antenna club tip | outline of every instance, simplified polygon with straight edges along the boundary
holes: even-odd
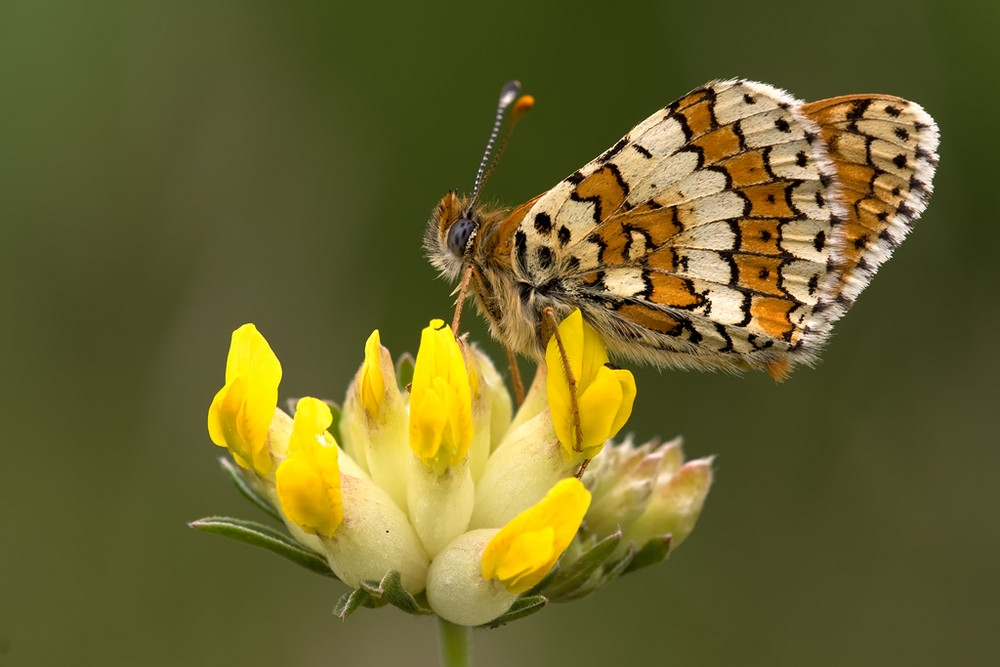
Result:
[[[516,101],[512,110],[512,119],[519,117],[529,110],[534,106],[535,100],[533,96],[529,95],[523,95]]]

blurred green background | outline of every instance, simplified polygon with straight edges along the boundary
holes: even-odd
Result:
[[[684,435],[689,457],[718,454],[716,483],[694,536],[665,565],[638,573],[580,603],[552,607],[528,620],[475,636],[477,665],[566,664],[761,665],[995,665],[1000,661],[1000,566],[997,312],[997,134],[989,129],[999,107],[996,3],[850,0],[834,3],[528,2],[472,3],[66,2],[0,3],[0,274],[3,286],[3,463],[0,467],[0,665],[436,664],[435,623],[391,610],[363,611],[341,624],[330,610],[345,588],[299,570],[270,554],[195,532],[184,522],[213,513],[260,518],[220,474],[204,422],[210,399],[221,385],[230,331],[255,321],[283,362],[282,396],[318,395],[340,400],[374,327],[394,354],[414,350],[428,318],[450,315],[449,285],[437,280],[419,248],[425,221],[444,191],[470,188],[502,81],[517,77],[537,100],[488,187],[487,196],[514,205],[548,188],[611,144],[655,109],[712,78],[741,76],[769,82],[808,100],[855,92],[889,92],[919,101],[940,121],[941,164],[933,202],[916,230],[838,327],[820,365],[777,385],[767,377],[638,370],[639,396],[630,428],[640,437]],[[468,316],[474,338],[487,341],[483,323]]]

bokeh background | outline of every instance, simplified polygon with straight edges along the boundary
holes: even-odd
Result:
[[[488,187],[488,197],[514,205],[546,189],[596,155],[657,108],[707,80],[738,75],[769,82],[808,100],[855,92],[886,92],[918,100],[939,120],[943,138],[936,194],[920,225],[840,324],[820,366],[777,385],[767,377],[637,370],[640,395],[629,427],[640,437],[684,435],[689,457],[717,454],[717,479],[697,531],[667,564],[632,575],[584,602],[551,607],[529,620],[475,635],[477,664],[672,665],[992,665],[1000,663],[998,436],[997,143],[999,4],[843,0],[836,3],[537,2],[471,3],[65,2],[0,3],[0,251],[3,449],[0,483],[0,665],[436,664],[435,623],[392,610],[362,611],[341,624],[330,613],[344,587],[303,572],[271,554],[189,530],[184,522],[213,513],[262,518],[221,476],[205,425],[207,406],[221,383],[230,332],[250,320],[266,335],[285,367],[282,395],[342,397],[373,327],[393,352],[415,351],[420,329],[432,317],[450,315],[449,286],[435,278],[419,247],[426,219],[444,191],[470,188],[502,81],[517,77],[537,99]],[[467,317],[472,334],[502,359],[479,320]]]

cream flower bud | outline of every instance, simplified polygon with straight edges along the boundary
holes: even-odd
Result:
[[[474,626],[489,622],[504,613],[517,598],[518,594],[509,592],[501,581],[494,579],[485,579],[482,574],[481,561],[483,552],[490,541],[499,531],[495,529],[479,529],[462,534],[435,557],[428,572],[426,594],[431,608],[441,617],[459,625]]]
[[[545,410],[508,434],[489,458],[482,476],[477,482],[475,506],[470,524],[470,528],[496,528],[505,524],[519,513],[539,500],[559,480],[572,475],[583,460],[581,455],[568,460],[555,432],[549,411]]]
[[[497,447],[511,420],[512,408],[511,398],[502,378],[489,358],[473,345],[462,345],[472,388],[472,418],[473,438],[468,453],[473,480],[478,480],[482,473],[490,453]]]
[[[712,481],[712,457],[688,461],[675,472],[671,471],[662,472],[657,479],[653,494],[644,512],[626,529],[624,539],[633,541],[638,547],[651,539],[669,534],[671,538],[671,550],[684,541],[693,529],[702,509]]]
[[[660,445],[656,440],[639,447],[634,446],[629,438],[620,445],[607,447],[593,461],[588,469],[586,480],[593,495],[593,501],[587,516],[588,531],[602,537],[629,526],[645,511],[653,495],[657,482],[671,449],[670,445]]]
[[[400,571],[404,588],[412,593],[419,593],[425,585],[429,559],[420,539],[406,516],[385,491],[369,479],[341,474],[341,492],[343,507],[343,520],[331,538],[322,540],[323,551],[333,572],[349,586],[357,587],[362,580],[379,580],[389,571],[394,569]]]
[[[378,484],[383,488],[405,512],[407,505],[406,479],[408,461],[411,455],[408,443],[408,419],[407,404],[396,383],[391,356],[388,350],[380,344],[379,333],[376,329],[366,342],[364,361],[348,391],[341,417],[340,429],[345,449],[370,476]]]

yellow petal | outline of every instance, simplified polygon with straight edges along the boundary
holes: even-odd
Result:
[[[376,328],[367,340],[365,347],[365,359],[362,367],[360,392],[362,404],[370,417],[374,417],[379,413],[385,393],[385,382],[381,367],[381,349],[379,332]]]
[[[620,383],[622,391],[622,399],[613,423],[608,437],[613,438],[624,426],[631,414],[637,392],[634,376],[631,372],[625,369],[613,369],[612,372]]]
[[[211,439],[215,444],[229,448],[238,464],[266,475],[273,471],[273,461],[266,446],[268,430],[277,404],[277,391],[281,376],[280,364],[264,338],[252,324],[245,324],[233,333],[226,368],[226,385],[215,395],[208,414],[208,428]]]
[[[411,449],[429,466],[441,471],[449,465],[455,465],[464,459],[472,440],[471,391],[469,376],[462,353],[450,329],[442,320],[435,319],[422,331],[421,342],[416,358],[411,393],[409,423]]]
[[[556,483],[543,499],[508,522],[489,542],[482,554],[482,574],[485,579],[500,579],[511,593],[525,592],[538,583],[552,568],[575,536],[590,504],[590,494],[577,478],[566,478]]]
[[[623,400],[622,385],[608,367],[602,365],[601,370],[579,398],[581,429],[583,436],[582,450],[588,457],[596,454],[610,436],[613,424]]]
[[[559,332],[576,384],[576,397],[583,443],[577,442],[575,416],[572,407],[572,398],[563,360],[554,335],[549,342],[546,351],[546,361],[549,371],[547,382],[549,405],[556,433],[568,456],[581,454],[588,459],[599,452],[604,442],[622,428],[630,415],[635,396],[634,378],[628,371],[610,368],[605,345],[598,332],[583,319],[580,310],[576,310],[559,325]]]
[[[328,406],[316,398],[302,398],[298,403],[293,424],[287,459],[279,465],[276,474],[276,486],[282,510],[287,518],[307,532],[329,538],[333,536],[343,517],[338,458],[338,447],[326,429],[332,424],[332,415]]]

